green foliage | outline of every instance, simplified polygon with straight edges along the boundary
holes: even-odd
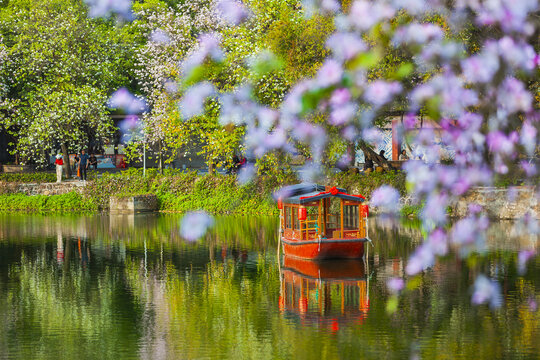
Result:
[[[118,173],[105,173],[87,183],[82,194],[74,193],[49,196],[30,196],[19,194],[8,194],[0,195],[0,210],[27,210],[32,211],[55,210],[108,210],[110,196],[131,196],[149,194],[156,194],[160,211],[184,212],[202,209],[212,213],[241,214],[277,214],[277,208],[271,194],[284,185],[299,182],[290,169],[277,166],[279,159],[273,155],[265,158],[267,163],[260,168],[261,172],[257,179],[243,186],[238,184],[234,175],[208,175],[200,176],[195,172],[166,169],[163,174],[155,169],[148,169],[144,177],[141,169],[131,169]],[[327,185],[333,185],[345,188],[349,191],[356,191],[369,198],[373,190],[386,183],[399,190],[401,194],[405,194],[405,174],[401,172],[364,174],[342,173],[332,175],[328,179]],[[411,207],[404,210],[404,215],[416,214],[420,208]],[[23,175],[19,178],[14,177],[11,179],[34,179]],[[273,172],[268,169],[278,169]]]
[[[290,165],[291,161],[290,155],[270,153],[256,160],[257,171],[259,176],[265,176],[266,178],[275,180],[275,185],[287,183],[292,183],[297,182],[296,176]]]
[[[59,195],[44,196],[44,195],[29,196],[22,194],[18,194],[0,195],[0,210],[5,211],[80,211],[97,210],[97,207],[92,200],[76,192],[70,192],[70,193]]]
[[[160,209],[164,211],[173,211],[184,212],[200,209],[215,213],[230,213],[271,214],[276,213],[275,205],[271,197],[271,193],[274,188],[265,177],[256,182],[241,186],[237,185],[235,176],[229,175],[207,175],[199,177],[196,172],[182,172],[174,170],[165,170],[163,175],[154,169],[147,172],[147,176],[143,178],[141,169],[131,169],[118,174],[108,174],[88,184],[85,188],[85,195],[93,200],[100,209],[108,209],[110,195],[129,196],[153,193],[157,196]]]
[[[415,205],[404,205],[401,209],[401,214],[402,216],[411,217],[415,217],[419,215],[423,207],[423,205],[417,204]]]
[[[270,49],[284,60],[285,64],[285,78],[292,83],[309,76],[313,76],[328,54],[325,44],[327,37],[331,34],[334,29],[333,19],[319,15],[314,16],[308,19],[303,19],[302,14],[297,11],[290,9],[288,13],[283,13],[281,17],[270,26],[267,37],[267,42]]]
[[[383,185],[390,185],[397,189],[401,195],[406,195],[406,173],[399,171],[389,171],[380,173],[376,172],[365,174],[364,173],[356,174],[348,172],[344,172],[333,175],[331,179],[331,183],[349,190],[356,189],[367,198],[369,198],[374,190]]]
[[[117,31],[113,20],[90,19],[86,16],[87,8],[83,0],[45,0],[37,2],[26,0],[12,0],[0,9],[0,34],[8,51],[8,57],[1,68],[0,78],[6,78],[5,102],[0,102],[0,127],[7,131],[15,140],[10,149],[23,162],[47,163],[47,153],[60,145],[65,145],[68,151],[77,151],[91,140],[105,140],[110,134],[113,126],[106,107],[107,96],[120,85],[128,83],[128,71],[131,61],[131,46],[122,42],[131,37],[123,31]]]
[[[33,172],[31,173],[0,173],[0,182],[26,183],[39,183],[56,182],[56,173],[40,172]]]

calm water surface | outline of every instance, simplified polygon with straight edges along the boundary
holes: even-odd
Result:
[[[416,288],[404,293],[394,314],[385,311],[391,295],[385,286],[388,277],[403,276],[407,258],[422,239],[418,223],[390,223],[377,218],[371,221],[371,236],[374,242],[366,262],[311,263],[277,258],[277,218],[224,217],[217,219],[215,228],[202,241],[187,243],[179,237],[179,215],[96,216],[0,215],[0,359],[283,359],[352,358],[393,359],[424,358],[451,359],[540,358],[540,311],[534,308],[533,300],[540,304],[540,259],[530,262],[524,277],[517,274],[517,249],[538,248],[536,236],[514,237],[512,223],[497,223],[489,229],[487,250],[464,261],[453,255],[441,260],[431,269],[415,279]],[[480,273],[488,274],[500,282],[504,298],[504,307],[493,311],[486,306],[470,306],[472,280]]]

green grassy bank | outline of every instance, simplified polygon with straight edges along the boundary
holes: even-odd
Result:
[[[141,170],[131,169],[117,174],[104,174],[100,177],[89,181],[81,194],[74,192],[61,195],[41,196],[32,196],[10,193],[7,186],[0,190],[0,211],[20,210],[25,211],[91,211],[108,210],[109,196],[127,196],[147,194],[156,194],[160,211],[183,212],[197,209],[201,209],[214,213],[249,214],[277,214],[277,209],[271,195],[277,189],[285,184],[298,182],[293,179],[281,182],[271,177],[261,177],[250,183],[242,186],[238,185],[235,176],[227,175],[213,175],[197,176],[197,172],[188,172],[166,171],[163,175],[153,171],[147,171],[147,176],[142,176]],[[390,184],[405,194],[405,175],[399,171],[366,175],[347,173],[334,174],[329,177],[328,184],[343,187],[348,190],[357,189],[368,198],[373,190],[384,184]],[[25,181],[32,182],[31,178],[25,177]]]

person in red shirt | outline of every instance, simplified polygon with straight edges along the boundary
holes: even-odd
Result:
[[[57,154],[56,157],[55,163],[56,165],[57,183],[60,183],[62,180],[63,160],[63,158],[61,154]]]

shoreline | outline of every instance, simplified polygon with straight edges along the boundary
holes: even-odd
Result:
[[[283,184],[270,177],[262,177],[246,185],[238,185],[233,175],[206,175],[200,176],[193,172],[176,173],[163,175],[159,174],[143,177],[140,171],[128,171],[83,182],[78,180],[59,183],[41,182],[24,183],[0,181],[0,212],[37,213],[91,213],[110,212],[109,203],[111,197],[122,198],[153,194],[157,200],[157,212],[168,213],[182,213],[198,210],[203,210],[213,214],[234,215],[275,215],[279,213],[272,197],[273,192]],[[538,219],[540,214],[540,201],[536,186],[514,186],[512,187],[480,187],[472,189],[449,207],[448,215],[453,218],[461,218],[467,216],[469,204],[475,203],[482,206],[491,219],[519,219],[529,212]],[[402,217],[417,218],[420,214],[422,206],[414,203],[412,198],[405,194],[404,174],[400,172],[387,174],[365,175],[341,173],[328,178],[327,183],[346,188],[352,193],[365,195],[368,200],[372,191],[383,184],[391,185],[398,189],[402,195],[400,199]],[[369,210],[374,214],[381,214],[375,207]]]

